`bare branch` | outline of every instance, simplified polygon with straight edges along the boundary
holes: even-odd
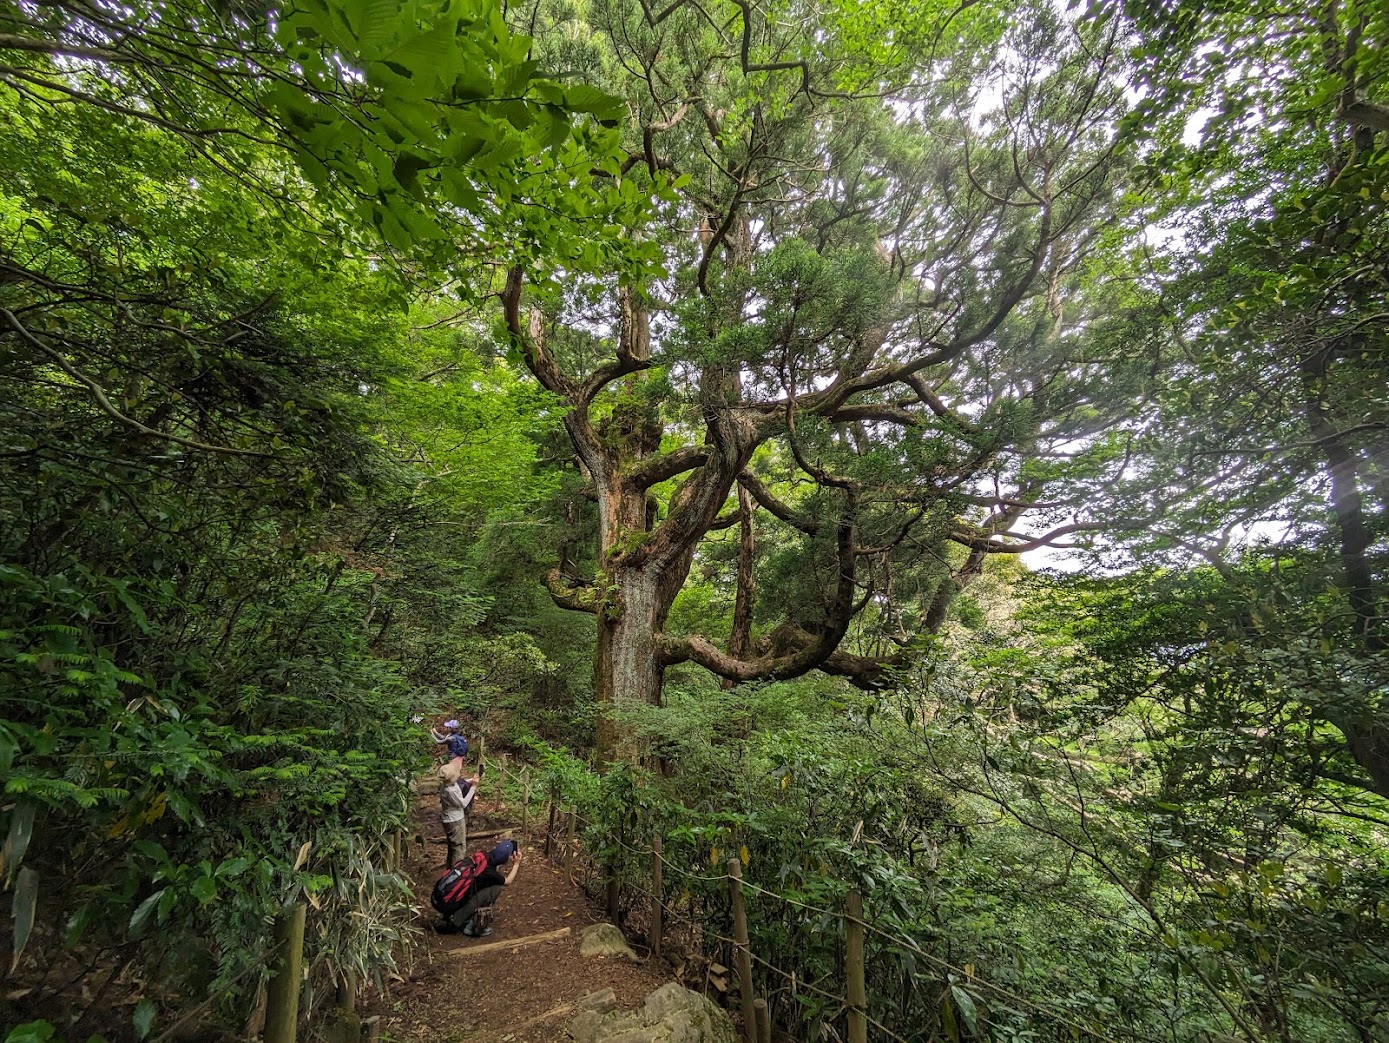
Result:
[[[194,449],[221,454],[266,459],[274,459],[276,454],[258,451],[239,449],[207,443],[156,430],[123,413],[112,404],[101,385],[80,371],[60,353],[44,344],[26,328],[11,310],[0,308],[0,314],[25,343],[49,358],[71,377],[89,390],[101,410],[113,419],[146,435]]]
[[[1096,522],[1076,522],[1060,526],[1040,536],[1028,536],[1011,532],[991,533],[981,530],[957,529],[950,534],[949,539],[964,546],[989,553],[1019,554],[1045,547],[1057,546],[1055,541],[1069,534],[1086,531],[1098,531],[1112,526]],[[1023,542],[996,542],[994,536]]]
[[[921,418],[910,411],[904,404],[884,403],[864,403],[846,405],[825,417],[832,423],[850,423],[863,421],[895,424],[912,427],[920,426]]]
[[[545,350],[543,342],[543,327],[538,322],[538,313],[533,312],[527,324],[523,327],[520,310],[524,274],[520,265],[513,265],[508,271],[507,281],[501,296],[506,324],[511,336],[521,350],[528,367],[547,390],[560,395],[573,404],[578,404],[579,398],[573,385],[552,356]]]
[[[1371,128],[1376,131],[1389,131],[1389,106],[1361,100],[1357,100],[1343,107],[1338,114],[1340,118],[1355,125]]]
[[[808,535],[816,535],[820,530],[821,526],[818,520],[802,515],[779,499],[755,476],[747,471],[743,471],[738,477],[738,483],[749,492],[758,503],[778,519]]]

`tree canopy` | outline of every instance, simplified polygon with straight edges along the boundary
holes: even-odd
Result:
[[[668,904],[702,923],[670,968],[716,994],[728,985],[726,857],[736,852],[748,891],[754,984],[786,1039],[847,1039],[838,910],[854,892],[870,924],[862,1012],[888,1038],[912,1041],[1364,1042],[1389,1037],[1389,664],[1385,649],[1389,171],[1389,15],[1368,0],[1284,4],[780,0],[296,0],[0,1],[0,871],[11,976],[0,1002],[6,1041],[258,1036],[281,911],[308,903],[303,1022],[315,1033],[344,981],[382,1012],[418,941],[417,879],[433,868],[430,725],[457,716],[474,742],[526,762],[533,792],[582,811],[581,844],[612,910],[646,909],[651,838],[664,837]]]
[[[579,278],[559,292],[527,294],[523,268],[514,266],[502,299],[509,329],[529,369],[570,407],[564,421],[597,507],[597,548],[581,565],[570,534],[550,585],[559,601],[599,615],[599,698],[658,701],[662,668],[691,660],[734,682],[795,677],[817,667],[873,686],[918,635],[939,629],[953,592],[978,574],[988,554],[1017,553],[1091,526],[1083,500],[1105,471],[1117,389],[1134,380],[1123,329],[1124,263],[1105,240],[1124,212],[1117,32],[1112,22],[1073,29],[1046,5],[1018,8],[1010,25],[991,14],[924,11],[912,28],[932,43],[912,42],[874,82],[864,66],[878,59],[855,37],[819,48],[819,61],[790,61],[845,13],[829,4],[791,31],[744,10],[741,51],[728,53],[731,30],[708,24],[696,5],[676,6],[660,18],[627,5],[593,11],[593,65],[628,79],[633,170],[674,173],[680,194],[644,235],[662,251],[664,274],[653,279]],[[740,524],[742,628],[722,650],[704,634],[666,633],[667,614],[706,537]],[[745,628],[759,615],[768,624],[755,646]],[[998,100],[981,108],[974,99],[987,86]]]

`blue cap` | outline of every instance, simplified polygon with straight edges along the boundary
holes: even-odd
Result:
[[[509,860],[519,847],[515,840],[505,840],[496,845],[487,855],[489,866],[498,866]]]

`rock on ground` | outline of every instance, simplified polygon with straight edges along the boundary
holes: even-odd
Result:
[[[628,1013],[611,1009],[612,999],[608,993],[595,993],[580,1002],[581,1012],[570,1025],[569,1033],[577,1043],[737,1043],[736,1033],[728,1015],[707,998],[675,983],[670,983],[648,994],[641,1009]]]
[[[591,926],[583,932],[580,947],[580,956],[587,957],[621,956],[639,963],[637,955],[628,945],[624,936],[617,927],[609,923],[599,923]]]

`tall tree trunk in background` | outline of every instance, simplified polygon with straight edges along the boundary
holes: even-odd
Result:
[[[740,484],[738,488],[739,512],[739,540],[735,603],[728,647],[729,655],[739,659],[747,658],[751,650],[751,630],[756,591],[754,568],[755,560],[755,535],[753,525],[753,503],[746,489]],[[738,683],[725,677],[721,685],[727,690]]]
[[[956,595],[982,573],[987,553],[975,547],[970,552],[964,565],[954,573],[943,577],[924,618],[922,628],[926,633],[937,634],[945,622],[950,607]]]
[[[1385,648],[1378,595],[1368,554],[1374,538],[1365,520],[1357,457],[1339,434],[1332,419],[1326,392],[1328,370],[1332,361],[1325,351],[1304,363],[1305,412],[1311,434],[1322,447],[1329,477],[1330,503],[1336,522],[1340,561],[1346,598],[1353,615],[1357,645],[1366,653],[1382,652]],[[1330,711],[1328,718],[1341,731],[1354,758],[1371,778],[1374,791],[1389,798],[1389,726],[1372,705],[1357,713],[1348,707]]]

